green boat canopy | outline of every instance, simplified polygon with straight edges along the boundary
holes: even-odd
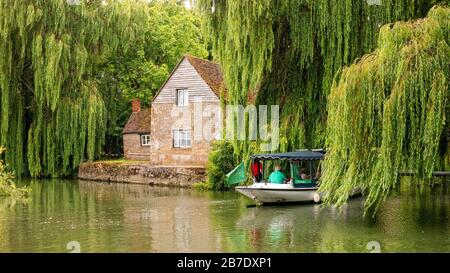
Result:
[[[300,150],[302,151],[288,152],[284,153],[262,154],[255,155],[249,156],[253,160],[285,160],[306,161],[310,161],[321,160],[325,157],[325,152],[322,150]]]

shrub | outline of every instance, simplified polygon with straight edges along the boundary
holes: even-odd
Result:
[[[207,170],[207,174],[208,178],[206,183],[208,188],[212,190],[226,190],[229,188],[226,182],[226,174],[233,170],[237,163],[236,158],[234,154],[234,149],[231,143],[227,141],[219,141],[213,142],[211,151],[208,158]]]
[[[14,177],[12,173],[6,170],[6,168],[3,162],[3,160],[0,160],[0,196],[10,196],[14,198],[22,198],[27,197],[27,196],[31,190],[27,187],[16,187],[15,183],[14,182]],[[0,146],[0,155],[4,152],[4,148]]]

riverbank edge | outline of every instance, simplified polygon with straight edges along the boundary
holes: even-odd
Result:
[[[83,163],[79,166],[77,175],[78,179],[84,180],[108,182],[153,185],[186,188],[191,188],[194,183],[202,182],[206,181],[206,169],[203,167],[180,167],[158,166],[153,166],[147,162],[143,161],[144,162],[124,162],[120,163],[110,162],[87,162]]]

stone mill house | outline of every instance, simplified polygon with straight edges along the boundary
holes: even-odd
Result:
[[[123,139],[124,155],[126,159],[148,161],[152,166],[171,167],[206,167],[211,141],[219,137],[220,105],[220,93],[224,88],[222,73],[218,64],[189,55],[185,55],[176,66],[153,99],[149,108],[141,108],[140,101],[136,99],[132,101],[132,113],[123,131]]]

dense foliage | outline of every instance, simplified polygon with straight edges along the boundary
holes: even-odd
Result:
[[[126,0],[122,1],[86,0],[73,1],[57,0],[6,0],[0,2],[0,86],[1,93],[0,114],[0,144],[6,148],[5,161],[18,177],[28,173],[33,177],[68,175],[85,159],[93,160],[101,155],[105,141],[105,135],[117,135],[126,117],[127,99],[149,89],[149,96],[158,87],[177,58],[189,48],[203,56],[207,54],[199,40],[195,21],[187,10],[175,1],[152,1]]]
[[[421,181],[429,181],[434,170],[448,169],[450,160],[450,127],[447,123],[450,119],[449,103],[450,61],[450,8],[433,7],[426,19],[407,22],[400,22],[383,26],[381,30],[377,49],[372,53],[364,56],[354,64],[345,68],[338,74],[330,95],[328,105],[327,148],[326,168],[320,190],[329,193],[326,202],[331,203],[343,204],[354,187],[366,188],[366,208],[376,208],[398,182],[398,174],[400,170],[412,170]]]
[[[328,99],[335,75],[343,66],[352,64],[354,60],[375,49],[381,27],[388,23],[424,17],[433,5],[439,3],[449,3],[449,1],[417,0],[412,1],[398,0],[382,0],[378,6],[371,1],[350,0],[342,1],[316,0],[300,0],[222,1],[200,0],[198,5],[206,15],[206,25],[210,37],[213,42],[213,51],[222,65],[228,90],[228,102],[243,104],[252,103],[269,105],[274,104],[280,105],[280,151],[289,151],[301,148],[321,148],[325,146],[326,135]],[[233,141],[237,155],[244,156],[257,151],[257,146],[247,141]],[[438,119],[433,132],[439,135],[442,120]],[[431,148],[423,158],[429,159],[434,153],[435,148]],[[429,172],[433,164],[429,162],[424,168]],[[418,150],[419,146],[407,153],[407,157]],[[420,80],[418,89],[428,82]],[[382,186],[372,183],[373,187],[381,190]],[[441,118],[440,113],[434,113],[432,117]],[[334,178],[345,175],[334,173]],[[333,136],[329,134],[328,143],[330,143]],[[434,139],[427,139],[432,143],[436,143]],[[388,75],[392,80],[396,75]],[[441,93],[436,99],[443,98]],[[371,132],[365,132],[369,138]],[[437,36],[429,36],[433,40]],[[338,117],[334,117],[338,125]],[[348,160],[358,160],[356,157]],[[358,99],[364,100],[362,95]],[[418,130],[423,128],[417,125]],[[371,173],[371,168],[366,174]],[[341,141],[336,138],[335,142]]]
[[[141,33],[129,47],[126,52],[122,51],[109,57],[107,61],[98,66],[97,73],[101,92],[105,94],[104,98],[107,108],[106,153],[120,153],[122,149],[122,130],[131,112],[130,100],[137,97],[141,100],[143,107],[148,106],[155,93],[167,78],[170,72],[184,54],[188,53],[206,59],[208,55],[200,27],[200,16],[190,10],[187,10],[183,4],[177,4],[181,1],[155,1],[136,14],[133,20],[139,24],[139,32]]]
[[[207,169],[207,174],[208,178],[207,183],[207,189],[218,190],[223,190],[228,189],[226,182],[226,174],[233,170],[237,163],[233,147],[231,143],[227,141],[217,141],[212,144],[212,150],[209,155]]]
[[[282,151],[323,146],[325,139],[326,107],[327,97],[331,87],[334,75],[343,65],[351,64],[355,59],[374,49],[378,36],[379,28],[386,23],[424,16],[431,7],[433,1],[427,0],[406,1],[402,0],[383,0],[381,5],[369,5],[367,1],[354,0],[342,1],[316,0],[301,0],[221,1],[199,0],[200,6],[207,17],[206,25],[213,43],[214,53],[221,63],[227,85],[229,102],[243,104],[254,101],[258,104],[279,104],[281,113],[280,143]],[[234,143],[242,155],[249,146],[246,141]]]

